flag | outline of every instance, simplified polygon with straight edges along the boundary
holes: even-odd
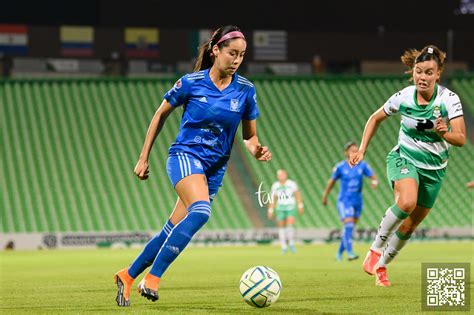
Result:
[[[282,61],[287,59],[287,31],[253,31],[254,60]]]
[[[129,57],[147,58],[152,57],[159,57],[159,30],[155,28],[131,28],[125,28],[125,32],[126,54]]]
[[[61,26],[60,29],[61,55],[66,56],[93,56],[93,49],[94,31],[93,27],[87,26]]]
[[[196,57],[197,57],[198,53],[199,47],[208,40],[211,36],[213,32],[211,29],[198,29],[200,30],[195,30],[190,32],[189,35],[189,49],[191,56]]]
[[[0,24],[0,52],[7,54],[26,55],[28,51],[28,37],[27,26],[25,25]]]

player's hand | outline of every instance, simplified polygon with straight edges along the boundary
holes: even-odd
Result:
[[[349,163],[351,167],[353,167],[357,165],[362,161],[364,157],[364,153],[360,151],[355,152],[357,153],[352,153],[349,158]]]
[[[325,207],[328,203],[327,196],[325,195],[323,195],[322,202]]]
[[[378,184],[378,180],[372,180],[371,183],[371,189],[375,190],[377,188]]]
[[[255,152],[255,155],[254,155],[257,160],[266,162],[271,160],[272,155],[271,153],[266,146],[258,146]]]
[[[299,207],[298,210],[299,215],[303,215],[304,213],[304,208],[303,207]]]
[[[270,210],[267,212],[267,216],[269,220],[272,220],[274,215],[274,211],[270,211]]]
[[[145,180],[148,179],[149,175],[149,165],[147,160],[139,159],[135,167],[134,172],[141,180]]]
[[[440,117],[436,119],[434,128],[436,133],[440,136],[443,136],[447,131],[448,133],[448,127],[446,123],[443,118]]]

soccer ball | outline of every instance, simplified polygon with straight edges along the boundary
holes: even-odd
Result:
[[[256,307],[261,308],[269,306],[276,302],[280,294],[282,286],[280,279],[276,271],[266,266],[256,266],[245,271],[240,280],[240,293],[247,304]]]

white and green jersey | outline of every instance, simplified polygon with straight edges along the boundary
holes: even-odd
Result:
[[[297,184],[293,181],[288,179],[283,185],[278,181],[273,184],[271,189],[271,193],[276,199],[276,205],[275,209],[277,210],[288,211],[292,210],[296,208],[296,202],[294,194],[299,190]]]
[[[436,85],[433,96],[428,105],[420,106],[417,101],[415,86],[409,86],[393,95],[383,106],[384,112],[389,116],[397,113],[401,113],[401,124],[398,144],[393,150],[399,149],[400,156],[409,160],[417,167],[422,169],[435,170],[445,168],[448,162],[450,144],[440,137],[434,130],[434,122],[438,117],[442,117],[447,123],[451,120],[463,115],[462,105],[459,98],[455,93],[440,85]]]

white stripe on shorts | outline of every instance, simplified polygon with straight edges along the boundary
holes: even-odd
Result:
[[[185,177],[184,172],[183,162],[180,155],[178,154],[179,165],[180,165],[181,178],[184,178]]]

